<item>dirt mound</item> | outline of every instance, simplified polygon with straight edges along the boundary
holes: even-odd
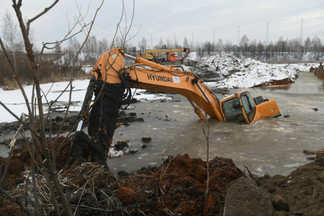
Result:
[[[144,202],[149,199],[152,203],[142,210],[153,215],[164,215],[168,214],[179,215],[222,215],[224,202],[226,191],[226,186],[232,181],[244,175],[234,164],[231,159],[216,157],[209,163],[209,178],[207,178],[207,162],[200,159],[193,159],[187,155],[173,157],[166,160],[156,172],[149,171],[141,174],[129,176],[125,184],[126,188],[122,188],[119,192],[120,199],[126,204],[133,204],[136,202]],[[136,199],[129,199],[133,194],[136,194]],[[209,186],[207,190],[207,182],[209,182]]]
[[[289,175],[287,176],[281,176],[277,175],[272,177],[266,176],[258,180],[259,185],[268,191],[273,195],[280,195],[287,204],[288,208],[287,215],[321,216],[324,215],[324,158],[317,158],[317,160],[298,168]]]
[[[64,191],[70,202],[72,208],[79,215],[92,215],[96,214],[101,215],[109,212],[109,215],[137,215],[143,213],[147,215],[222,215],[226,191],[226,186],[232,181],[244,175],[234,164],[231,159],[217,157],[210,161],[208,171],[207,168],[207,162],[200,159],[192,159],[187,155],[170,157],[158,168],[143,168],[135,174],[130,174],[123,176],[117,176],[106,169],[103,166],[91,163],[84,163],[80,166],[75,166],[69,167],[65,166],[68,159],[70,147],[65,141],[64,137],[60,137],[54,146],[57,151],[58,170],[63,169],[59,178]],[[30,184],[25,180],[29,178],[30,172],[24,170],[30,165],[30,145],[25,146],[21,151],[15,151],[13,156],[5,183],[5,188],[10,191],[14,191],[15,196],[20,199],[25,196]],[[5,198],[0,196],[2,202],[0,209],[4,209],[13,208],[14,204],[2,201]],[[43,198],[42,203],[50,206],[49,200],[50,194],[45,193],[46,190],[42,190]],[[46,185],[43,177],[39,177],[38,187],[45,189]],[[28,210],[33,206],[25,206]],[[88,206],[96,206],[90,210]],[[1,159],[4,161],[3,165],[5,165],[6,159]],[[28,194],[34,194],[30,190]],[[209,170],[209,178],[207,173]],[[19,208],[15,209],[19,212]]]
[[[235,180],[228,186],[224,209],[224,216],[233,216],[238,215],[242,216],[257,215],[270,216],[274,215],[275,211],[271,199],[271,195],[263,189],[258,187],[255,182],[251,179],[246,177],[242,177],[236,180]]]
[[[223,215],[225,198],[228,206],[235,206],[228,195],[230,185],[245,174],[235,166],[231,159],[216,157],[208,163],[199,158],[190,158],[187,154],[170,157],[159,167],[142,168],[134,174],[117,175],[107,170],[104,166],[89,162],[83,163],[79,166],[66,167],[71,147],[64,137],[59,137],[56,143],[54,138],[47,142],[53,143],[57,154],[57,167],[60,174],[59,180],[63,190],[70,203],[73,212],[77,215]],[[324,215],[324,158],[318,157],[315,161],[297,169],[288,176],[265,176],[261,178],[254,177],[257,184],[241,182],[240,193],[234,186],[234,194],[232,188],[232,198],[240,198],[246,205],[246,209],[260,215],[310,215],[315,216]],[[15,200],[31,200],[33,195],[28,167],[30,163],[30,143],[20,150],[16,150],[12,158],[7,177],[3,186]],[[42,192],[41,201],[43,205],[44,211],[51,211],[47,208],[52,205],[49,192],[44,177],[38,172],[37,188]],[[2,195],[0,199],[0,212],[11,212],[10,215],[21,215],[21,209],[10,199]],[[271,207],[259,208],[260,196]],[[32,209],[34,204],[30,202],[21,202],[26,209]],[[7,159],[2,159],[2,171]],[[261,188],[266,191],[268,195],[263,195]],[[247,189],[246,185],[250,185],[251,189]]]

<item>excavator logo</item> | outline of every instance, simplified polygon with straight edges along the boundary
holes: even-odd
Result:
[[[168,82],[173,82],[172,77],[165,76],[155,75],[147,74],[148,81],[149,80],[157,81]]]

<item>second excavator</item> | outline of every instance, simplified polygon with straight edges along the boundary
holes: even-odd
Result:
[[[113,136],[122,99],[131,97],[131,88],[137,88],[169,93],[179,94],[185,96],[193,107],[194,111],[200,119],[206,119],[207,117],[216,118],[221,121],[232,122],[243,122],[250,124],[264,117],[275,117],[280,115],[280,111],[275,100],[264,99],[260,96],[255,98],[252,97],[249,91],[245,91],[239,92],[220,100],[216,96],[198,76],[192,72],[181,70],[181,67],[171,66],[169,67],[152,62],[139,56],[135,57],[127,54],[120,48],[114,48],[104,53],[98,60],[91,72],[93,76],[90,81],[80,113],[80,122],[78,126],[76,140],[81,140],[89,146],[92,146],[89,154],[92,156],[92,160],[100,163],[105,164],[107,155]],[[81,162],[86,159],[79,156],[84,154],[82,145],[76,141],[72,150],[72,155]],[[83,122],[89,118],[89,125],[88,129],[89,139],[81,130]],[[124,58],[126,58],[135,62],[126,67]],[[91,105],[93,93],[96,97]]]

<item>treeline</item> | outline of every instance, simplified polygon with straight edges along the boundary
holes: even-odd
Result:
[[[277,41],[268,43],[249,39],[245,34],[237,45],[230,42],[224,42],[220,39],[216,42],[209,42],[211,41],[193,43],[188,41],[185,37],[182,43],[168,39],[164,40],[160,39],[157,45],[149,45],[146,38],[141,39],[136,46],[130,43],[126,43],[122,44],[118,38],[113,42],[108,43],[107,39],[97,40],[95,36],[90,37],[82,51],[82,56],[81,61],[92,63],[105,51],[107,51],[111,46],[116,47],[120,46],[124,48],[127,53],[134,55],[147,49],[159,49],[182,48],[190,48],[191,51],[196,51],[199,57],[201,57],[214,54],[218,52],[223,52],[230,53],[238,57],[244,57],[257,58],[266,61],[278,61],[301,60],[324,60],[324,45],[322,41],[319,37],[307,38],[305,40],[297,39],[285,39],[281,36]],[[71,53],[78,48],[78,42],[74,41],[69,43],[68,47],[65,49],[65,53]]]
[[[240,41],[239,45],[234,45],[228,42],[224,44],[221,39],[216,43],[206,42],[199,45],[196,48],[200,56],[202,56],[217,52],[223,52],[230,53],[238,57],[244,57],[257,58],[261,60],[279,61],[300,60],[324,60],[324,46],[320,38],[316,36],[311,39],[309,36],[306,40],[302,41],[299,39],[284,39],[281,37],[275,42],[266,43],[254,40],[250,41],[245,34]]]
[[[323,43],[319,37],[307,38],[303,42],[299,39],[286,39],[280,38],[275,42],[266,43],[254,40],[249,40],[245,34],[241,39],[239,45],[228,42],[223,42],[220,38],[216,43],[208,41],[198,43],[189,42],[185,37],[182,44],[167,38],[165,42],[161,38],[158,44],[149,46],[147,41],[144,37],[139,41],[137,47],[130,43],[124,43],[116,37],[113,42],[109,42],[107,39],[97,40],[96,36],[90,36],[76,60],[74,55],[81,49],[81,44],[76,38],[70,39],[65,47],[57,46],[50,52],[44,53],[42,57],[42,62],[39,76],[41,81],[48,82],[66,78],[70,76],[71,71],[82,73],[82,65],[91,65],[95,64],[100,55],[112,47],[123,47],[127,53],[134,55],[147,49],[185,48],[190,48],[191,52],[197,52],[198,58],[203,56],[212,55],[218,52],[225,52],[241,58],[246,57],[255,58],[265,61],[293,61],[308,60],[312,61],[319,60],[324,60],[324,47]],[[32,80],[29,64],[20,44],[11,44],[7,49],[18,74],[21,79],[26,83]],[[0,50],[0,86],[9,85],[13,77],[8,63],[5,59],[2,50]],[[72,71],[72,62],[75,62],[74,66]]]

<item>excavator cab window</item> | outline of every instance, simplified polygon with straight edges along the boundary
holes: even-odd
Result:
[[[245,92],[240,95],[241,97],[242,102],[244,110],[249,122],[252,122],[254,118],[256,109],[255,106],[253,99],[249,93]]]
[[[239,98],[235,97],[222,103],[222,105],[223,111],[225,115],[226,121],[234,122],[238,122],[245,121],[242,110],[242,106],[240,104]]]

